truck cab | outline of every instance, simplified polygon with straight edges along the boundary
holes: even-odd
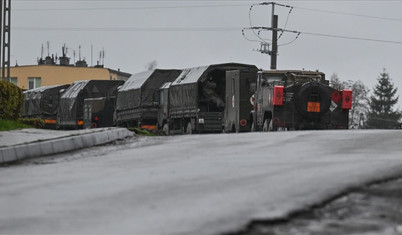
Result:
[[[325,74],[317,71],[291,70],[271,70],[269,71],[260,71],[257,76],[256,91],[254,95],[254,109],[251,114],[252,131],[260,130],[265,131],[290,130],[319,129],[344,129],[348,127],[348,113],[351,106],[352,98],[352,94],[350,90],[339,91],[334,88],[329,86],[329,81],[325,79]]]

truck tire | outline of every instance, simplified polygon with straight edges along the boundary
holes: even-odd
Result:
[[[170,129],[169,131],[169,127],[168,123],[165,123],[163,126],[162,130],[165,135],[169,135],[170,133],[169,134]]]
[[[187,134],[191,135],[192,133],[192,127],[191,122],[188,122],[187,125],[186,130],[186,134]]]
[[[263,125],[263,132],[269,132],[273,131],[273,126],[272,119],[265,119]]]
[[[303,85],[300,89],[300,90],[295,93],[295,97],[294,98],[296,107],[300,114],[306,117],[316,117],[328,112],[329,109],[331,104],[331,98],[330,89],[328,86],[318,83],[314,82],[310,82]],[[316,101],[320,103],[320,112],[314,113],[308,112],[307,109],[307,104],[309,101],[309,96],[311,93],[312,88],[313,89],[317,89],[318,91],[319,96],[319,100]]]

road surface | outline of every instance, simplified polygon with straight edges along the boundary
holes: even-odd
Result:
[[[375,181],[400,176],[402,171],[402,131],[394,130],[385,131],[377,130],[356,131],[352,130],[334,131],[313,131],[203,135],[156,137],[140,137],[124,143],[94,148],[26,162],[22,164],[0,168],[0,234],[30,234],[34,233],[61,234],[93,233],[100,234],[215,234],[237,231],[252,221],[285,218],[290,214],[321,203],[354,188]]]

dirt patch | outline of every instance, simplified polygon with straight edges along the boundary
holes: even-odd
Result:
[[[237,235],[278,235],[301,234],[316,235],[363,234],[386,234],[393,235],[402,234],[402,178],[384,183],[369,186],[365,187],[334,200],[321,207],[313,209],[310,211],[297,214],[288,220],[278,221],[266,221],[254,222],[242,231],[236,232],[230,234]]]

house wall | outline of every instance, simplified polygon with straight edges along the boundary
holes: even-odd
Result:
[[[23,89],[29,89],[29,78],[40,78],[40,86],[61,85],[66,84],[70,84],[78,80],[117,80],[117,74],[112,75],[107,68],[81,67],[69,66],[47,65],[34,65],[30,66],[26,66],[10,67],[10,78],[17,78],[17,86]]]

